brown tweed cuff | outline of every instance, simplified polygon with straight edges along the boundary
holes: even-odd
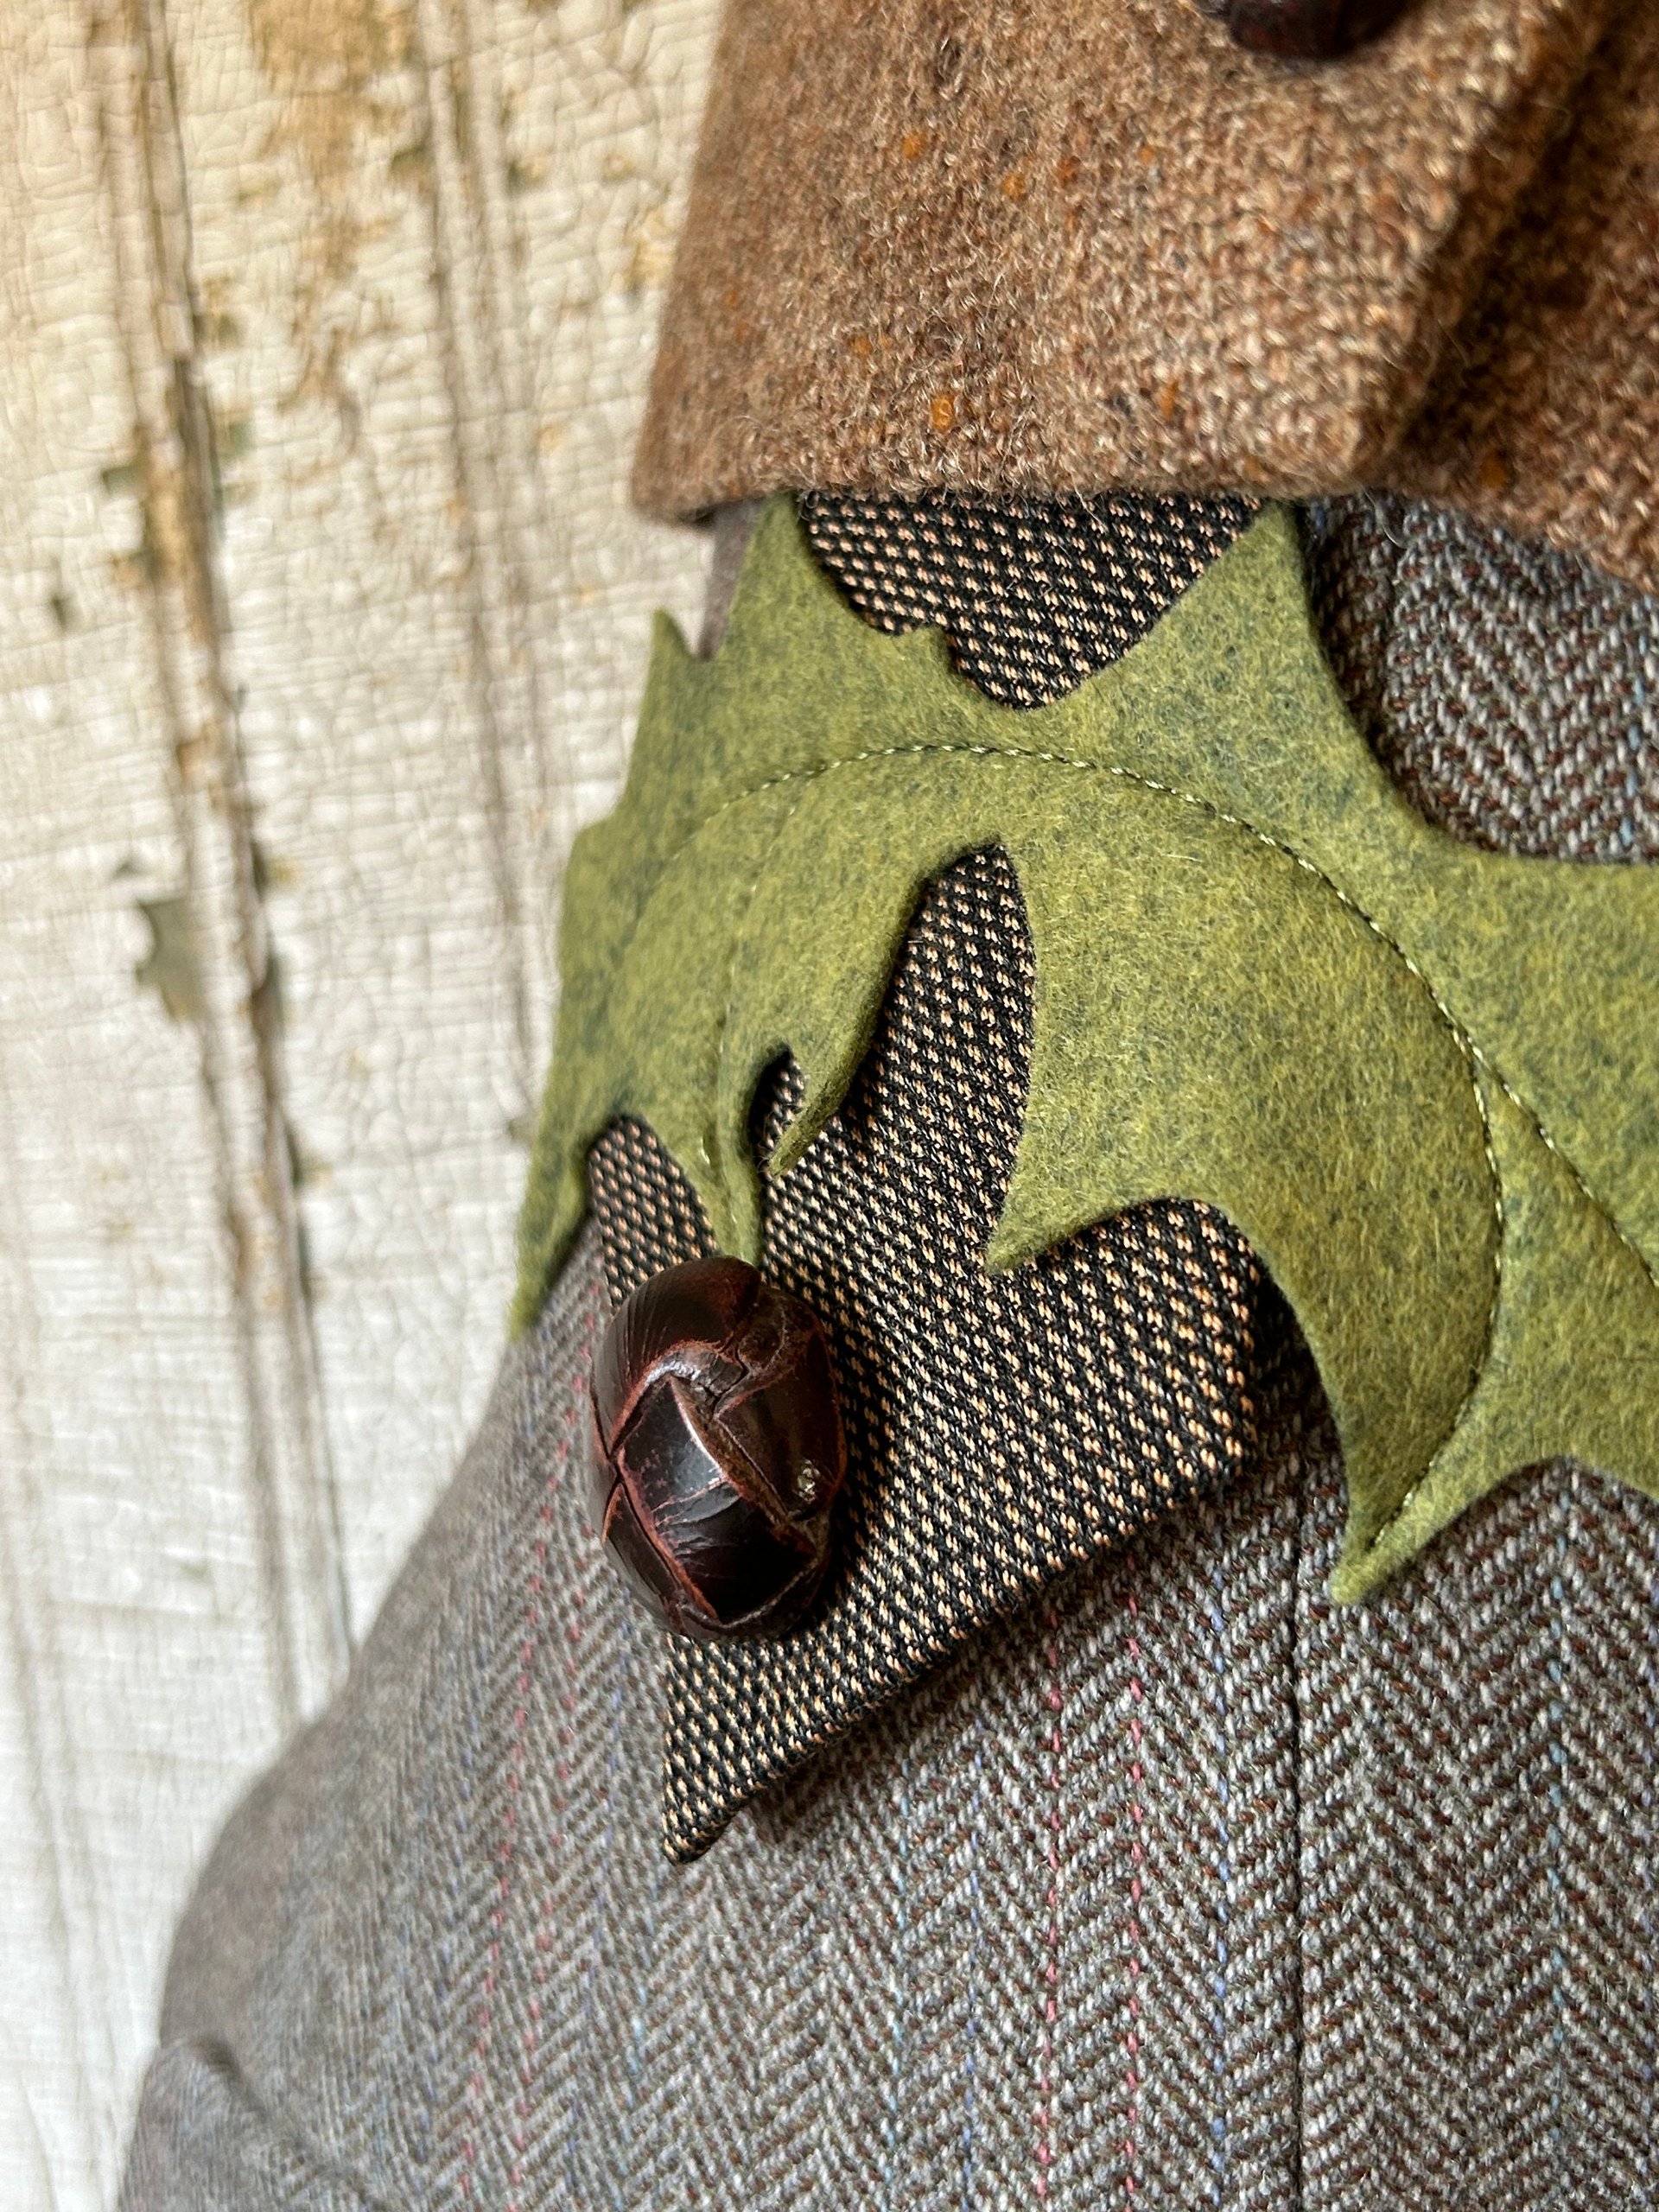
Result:
[[[1649,588],[1658,583],[1659,10],[1596,0],[1419,0],[1384,38],[1340,62],[1311,68],[1245,54],[1187,0],[1071,0],[1033,9],[928,0],[730,0],[634,482],[645,507],[681,516],[791,486],[906,493],[949,487],[1003,497],[1229,485],[1295,498],[1369,484],[1433,496],[1580,550]]]

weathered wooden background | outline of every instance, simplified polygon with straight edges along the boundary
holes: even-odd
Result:
[[[154,2019],[169,1928],[199,1858],[238,1789],[335,1680],[475,1420],[498,1354],[524,1141],[549,1039],[557,880],[570,836],[615,790],[656,603],[693,614],[703,549],[629,517],[622,486],[702,86],[714,0],[3,0],[0,7],[0,2196],[11,2212],[108,2203]]]

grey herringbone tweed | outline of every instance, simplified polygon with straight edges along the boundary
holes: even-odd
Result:
[[[1659,1781],[1659,1507],[1576,1468],[1535,1470],[1484,1503],[1370,1607],[1338,1611],[1324,1596],[1342,1510],[1334,1442],[1298,1347],[1268,1315],[1258,1376],[1263,1438],[1251,1468],[1058,1582],[742,1815],[703,1859],[674,1866],[659,1847],[664,1644],[624,1597],[589,1536],[575,1471],[583,1372],[607,1292],[590,1230],[536,1332],[509,1356],[480,1438],[333,1709],[237,1815],[181,1929],[125,2191],[126,2212],[453,2206],[976,2212],[1012,2206],[1459,2212],[1648,2205],[1656,2199],[1656,1787]],[[1353,502],[1313,518],[1310,554],[1326,638],[1376,744],[1419,801],[1464,834],[1612,858],[1655,855],[1656,610],[1574,563],[1433,513]]]
[[[704,1860],[673,1867],[658,1841],[661,1642],[633,1612],[592,1542],[569,1469],[582,1363],[605,1297],[589,1238],[533,1340],[512,1357],[461,1484],[388,1607],[341,1703],[232,1825],[184,1928],[126,2194],[127,2212],[346,2204],[775,2208],[1154,2205],[1286,2208],[1637,2206],[1653,2183],[1655,1640],[1659,1513],[1589,1476],[1558,1470],[1501,1493],[1373,1608],[1337,1612],[1322,1595],[1339,1523],[1340,1480],[1323,1425],[1300,1433],[1301,1382],[1278,1393],[1287,1422],[1262,1471],[1076,1578],[736,1825]]]

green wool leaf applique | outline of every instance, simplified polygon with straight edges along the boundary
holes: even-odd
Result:
[[[1058,702],[1027,712],[996,706],[954,671],[938,632],[886,638],[850,611],[812,559],[787,501],[760,519],[719,654],[700,663],[660,618],[637,746],[620,807],[578,840],[567,880],[559,1037],[521,1225],[520,1325],[532,1319],[584,1211],[586,1150],[616,1116],[648,1121],[697,1189],[723,1248],[758,1259],[761,1223],[748,1111],[761,1074],[787,1050],[804,1071],[806,1097],[773,1165],[786,1169],[834,1112],[867,1046],[899,944],[925,884],[969,850],[1005,848],[1026,897],[1035,958],[1034,1038],[1023,1135],[987,1264],[1006,1268],[1137,1201],[1185,1196],[1220,1208],[1248,1237],[1297,1314],[1332,1403],[1344,1446],[1351,1510],[1335,1593],[1359,1597],[1510,1471],[1567,1454],[1659,1495],[1659,871],[1497,855],[1458,843],[1402,800],[1351,721],[1311,629],[1293,518],[1271,508],[1128,654]]]

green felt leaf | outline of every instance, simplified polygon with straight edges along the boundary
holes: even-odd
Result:
[[[1133,1202],[1175,1195],[1208,1200],[1247,1235],[1296,1312],[1329,1394],[1345,1451],[1351,1518],[1336,1592],[1359,1596],[1509,1471],[1566,1452],[1659,1495],[1659,871],[1496,856],[1450,840],[1406,806],[1354,728],[1311,630],[1292,518],[1270,510],[1127,656],[1060,702],[1027,713],[998,707],[954,673],[938,633],[883,638],[849,609],[810,557],[788,502],[769,507],[753,540],[721,652],[702,663],[661,622],[629,785],[615,813],[579,839],[567,887],[559,1038],[521,1226],[520,1325],[531,1319],[583,1213],[586,1149],[619,1114],[649,1121],[696,1186],[723,1247],[758,1259],[760,1192],[746,1133],[756,1084],[785,1050],[805,1074],[805,1102],[773,1165],[786,1168],[836,1109],[866,1048],[900,939],[925,884],[966,851],[1006,848],[1023,886],[1035,954],[1034,1039],[1026,1123],[988,1265],[1008,1268]]]

